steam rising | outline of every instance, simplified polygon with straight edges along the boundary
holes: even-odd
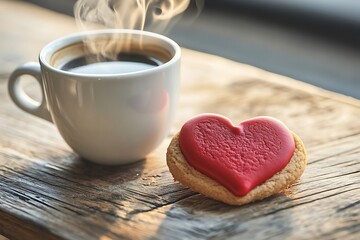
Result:
[[[151,31],[161,33],[167,31],[177,18],[187,9],[191,1],[192,0],[78,0],[74,7],[74,14],[78,25],[84,30],[99,29],[103,28],[122,29],[134,29]],[[103,56],[108,57],[107,48],[112,45],[116,44],[112,41],[108,42],[105,45],[101,46],[90,39],[85,42],[91,53],[99,53]],[[195,0],[195,8],[199,14],[203,4],[203,0]],[[124,47],[128,44],[126,41],[122,41],[121,46],[116,47],[117,50]],[[117,46],[119,43],[117,40]]]

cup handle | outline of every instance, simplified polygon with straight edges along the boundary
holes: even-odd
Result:
[[[9,94],[14,103],[20,108],[25,111],[36,116],[52,122],[52,119],[49,111],[47,107],[47,104],[44,92],[43,83],[41,75],[41,71],[40,64],[34,62],[30,62],[20,66],[10,75],[8,84],[8,88]],[[39,83],[41,87],[42,99],[40,103],[29,97],[21,87],[20,82],[20,77],[23,75],[30,75],[36,79]]]

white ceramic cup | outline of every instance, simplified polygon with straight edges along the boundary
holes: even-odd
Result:
[[[84,158],[100,164],[125,164],[142,159],[159,145],[167,135],[174,118],[179,90],[179,78],[181,49],[173,40],[158,34],[135,30],[99,30],[71,35],[51,42],[42,49],[39,56],[39,63],[27,63],[17,68],[10,76],[8,86],[9,93],[14,103],[24,111],[54,123],[65,141],[74,151]],[[168,59],[161,65],[145,70],[134,72],[114,74],[85,74],[62,70],[60,66],[65,62],[82,55],[83,41],[89,37],[100,40],[111,36],[130,39],[133,45],[140,46],[148,46],[150,52],[161,55]],[[21,75],[31,75],[41,84],[43,97],[41,102],[36,102],[27,95],[19,84]],[[140,47],[135,51],[149,51]]]

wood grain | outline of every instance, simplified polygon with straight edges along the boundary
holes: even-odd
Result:
[[[28,29],[14,35],[17,23],[10,29],[1,23],[1,49],[20,44],[25,36],[34,48],[26,47],[24,52],[0,51],[1,74],[0,87],[0,233],[12,239],[213,239],[340,239],[360,239],[360,101],[335,94],[280,76],[218,57],[183,49],[181,96],[176,121],[169,136],[159,148],[142,161],[122,167],[107,167],[90,163],[78,157],[63,141],[53,125],[19,110],[10,100],[6,91],[6,78],[15,66],[26,60],[37,59],[31,49],[41,48],[43,42],[52,40],[55,35],[75,31],[69,18],[14,1],[2,1],[0,11],[0,18],[8,23],[15,20],[15,16],[3,13],[16,8],[18,15],[27,16],[33,22],[48,18],[45,24],[52,24],[52,28],[47,27],[48,35],[42,35],[40,28],[29,24]],[[254,116],[269,115],[280,119],[302,138],[308,150],[309,163],[301,180],[289,189],[270,198],[240,207],[232,207],[206,198],[173,181],[165,163],[165,152],[171,137],[190,116],[206,112],[212,112],[226,115],[235,123]],[[36,85],[29,85],[29,91],[35,92]],[[13,61],[7,61],[5,56],[11,56]]]

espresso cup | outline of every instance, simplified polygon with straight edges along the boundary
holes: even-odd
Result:
[[[145,158],[147,154],[154,150],[168,134],[173,121],[179,92],[179,78],[181,49],[173,40],[158,34],[135,30],[98,30],[71,35],[51,42],[42,49],[39,55],[39,63],[27,63],[19,67],[11,74],[8,84],[8,90],[11,98],[18,107],[29,113],[54,123],[66,143],[78,154],[88,160],[102,164],[125,164]],[[132,56],[128,61],[129,69],[126,65],[117,66],[117,59],[96,60],[95,64],[104,64],[105,70],[102,66],[93,68],[94,60],[88,65],[83,61],[85,56],[89,55],[85,43],[90,39],[96,45],[103,45],[111,42],[106,50],[106,54],[118,56],[121,62],[121,55]],[[38,81],[41,87],[43,97],[41,102],[37,102],[29,97],[21,87],[19,78],[23,75],[30,75]],[[150,66],[132,69],[134,56],[150,59]],[[127,39],[126,45],[117,46],[123,39]],[[106,71],[106,67],[110,67],[110,71]]]

